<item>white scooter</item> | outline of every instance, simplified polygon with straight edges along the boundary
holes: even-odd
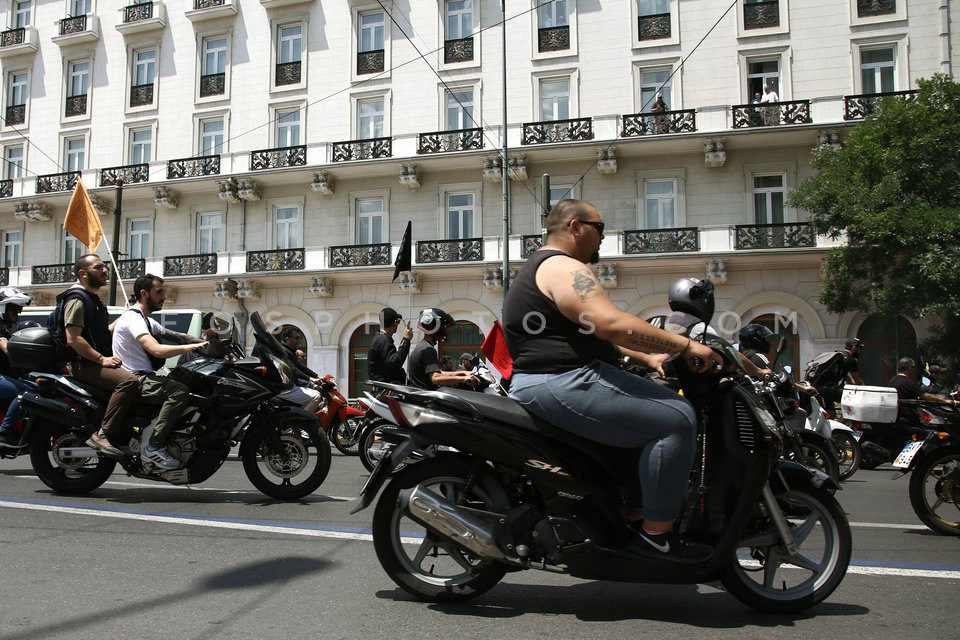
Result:
[[[840,464],[840,480],[846,480],[859,469],[862,458],[862,450],[855,432],[852,428],[838,421],[830,419],[815,397],[810,397],[810,410],[807,417],[805,428],[820,433],[834,445]]]

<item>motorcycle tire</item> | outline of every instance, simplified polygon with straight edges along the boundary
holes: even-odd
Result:
[[[360,445],[360,439],[365,422],[364,418],[357,416],[351,416],[342,422],[338,422],[330,431],[330,437],[335,448],[344,455],[351,456],[355,456],[359,455]]]
[[[60,432],[50,425],[35,424],[30,439],[30,460],[35,473],[43,483],[57,493],[73,495],[87,494],[103,485],[114,471],[117,461],[111,458],[99,456],[95,453],[89,457],[73,458],[60,454],[64,449],[78,447],[89,448],[86,444],[87,435],[80,431],[70,431]]]
[[[838,457],[831,444],[824,438],[818,434],[810,432],[799,432],[802,441],[800,445],[800,456],[794,460],[826,473],[834,482],[840,482],[840,466]]]
[[[944,535],[960,536],[960,446],[949,446],[937,449],[918,461],[911,473],[909,493],[912,508],[923,524],[935,532]]]
[[[377,462],[384,452],[383,442],[380,436],[381,431],[397,429],[396,425],[382,419],[366,426],[360,440],[358,453],[361,461],[365,469],[369,472],[373,470]]]
[[[296,421],[289,421],[280,427],[280,450],[272,450],[268,441],[259,429],[249,430],[239,451],[245,473],[253,485],[265,495],[278,500],[295,500],[307,496],[321,486],[330,469],[332,456],[328,439],[316,424]]]
[[[373,542],[378,559],[388,576],[406,592],[423,601],[452,603],[466,601],[491,589],[505,576],[508,567],[493,560],[481,559],[447,537],[439,535],[401,511],[398,501],[399,491],[421,485],[453,503],[481,511],[503,513],[510,505],[506,492],[488,470],[483,469],[476,475],[471,473],[473,462],[453,455],[425,460],[396,473],[379,498],[372,522]],[[465,492],[467,483],[472,477],[473,481]]]
[[[845,480],[852,476],[860,467],[862,460],[862,451],[859,443],[852,433],[848,431],[835,430],[831,435],[830,441],[833,445],[839,461],[840,475],[840,480]]]
[[[852,551],[852,536],[845,513],[835,498],[829,492],[811,487],[800,487],[779,493],[775,497],[789,525],[800,552],[794,557],[784,552],[784,544],[761,499],[741,536],[742,542],[734,552],[732,560],[721,576],[722,585],[738,600],[758,611],[769,613],[796,613],[822,602],[837,588],[847,571]]]

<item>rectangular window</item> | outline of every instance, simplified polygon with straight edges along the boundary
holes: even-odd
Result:
[[[7,106],[20,106],[26,104],[28,75],[25,73],[14,73],[9,76],[9,84],[7,100]]]
[[[445,130],[455,130],[473,128],[478,126],[474,120],[474,93],[473,89],[446,90],[446,113]]]
[[[87,95],[89,83],[89,61],[70,63],[69,67],[68,96],[71,97],[83,96]]]
[[[641,106],[640,113],[648,113],[655,102],[657,93],[661,93],[669,108],[672,103],[671,97],[672,85],[671,76],[672,70],[668,68],[663,69],[654,69],[641,71],[640,76],[640,93]]]
[[[32,4],[32,0],[18,0],[15,4],[15,11],[13,28],[18,29],[27,27],[31,25]]]
[[[149,219],[135,219],[129,221],[129,241],[128,259],[146,259],[150,254],[151,227]]]
[[[758,94],[762,96],[764,85],[769,84],[772,91],[782,98],[779,83],[780,80],[779,59],[773,60],[752,60],[748,62],[748,69],[747,84],[749,95],[754,97]]]
[[[84,255],[88,252],[86,246],[68,232],[64,230],[63,251],[63,258],[62,262],[71,264],[76,262],[80,256]]]
[[[445,40],[453,40],[467,38],[473,36],[473,11],[472,0],[448,0],[445,7],[446,13],[446,29]]]
[[[638,12],[640,16],[647,16],[669,14],[670,12],[670,0],[638,0]]]
[[[384,137],[384,98],[373,98],[358,101],[358,139],[371,139]]]
[[[197,214],[197,253],[214,253],[224,250],[224,233],[221,212],[203,212]]]
[[[227,39],[223,37],[204,39],[203,46],[202,76],[213,75],[225,73],[227,53]]]
[[[647,229],[668,229],[677,227],[677,189],[675,180],[644,180],[644,197],[645,219]]]
[[[549,121],[566,120],[570,118],[570,82],[568,77],[559,79],[545,79],[540,81],[540,117],[542,121]]]
[[[131,130],[130,137],[130,164],[140,164],[149,163],[152,158],[152,130],[148,128]]]
[[[72,16],[80,16],[90,14],[92,9],[92,0],[73,0],[72,5]]]
[[[13,179],[23,177],[24,171],[23,162],[24,164],[24,149],[23,145],[11,145],[4,148],[4,179]]]
[[[896,91],[896,81],[895,48],[884,48],[880,49],[861,49],[861,70],[862,92],[866,94]]]
[[[360,52],[366,52],[383,50],[384,48],[385,24],[383,12],[375,12],[373,13],[361,14],[359,18],[359,30],[360,34],[359,41]]]
[[[384,233],[384,201],[378,197],[368,199],[357,199],[356,205],[358,244],[377,244],[385,242]]]
[[[301,61],[302,35],[302,25],[291,25],[279,27],[278,48],[278,63],[283,64]]]
[[[72,138],[65,141],[65,171],[72,172],[82,171],[85,167],[85,138]]]
[[[147,50],[134,52],[134,86],[152,85],[154,81],[156,70],[156,51],[152,49]]]
[[[300,232],[300,208],[296,206],[277,206],[275,210],[275,249],[290,249],[302,247]]]
[[[552,208],[558,202],[561,200],[574,198],[573,191],[573,185],[551,185],[550,190],[550,201],[548,204],[548,210]]]
[[[200,156],[206,156],[218,155],[223,152],[224,134],[224,120],[219,119],[210,119],[201,121],[200,126]]]
[[[3,232],[3,257],[3,266],[8,268],[20,266],[21,236],[21,232],[17,230],[15,231],[7,231]]]
[[[785,202],[786,198],[785,179],[783,174],[773,174],[769,175],[754,175],[753,180],[755,224],[781,224],[785,222]]]
[[[560,27],[568,25],[567,3],[566,0],[555,0],[551,2],[544,2],[538,6],[538,27],[542,29]]]
[[[296,146],[300,145],[300,110],[287,111],[277,112],[276,147],[279,148]]]
[[[475,210],[473,193],[448,193],[446,199],[447,239],[465,239],[474,237]]]

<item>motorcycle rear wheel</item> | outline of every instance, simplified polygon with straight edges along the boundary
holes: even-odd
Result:
[[[862,451],[859,443],[852,433],[848,431],[837,430],[832,433],[830,439],[839,458],[840,480],[845,480],[852,476],[860,467],[862,459]]]
[[[783,492],[775,496],[799,547],[798,555],[789,556],[765,505],[760,501],[744,532],[732,562],[720,579],[726,589],[740,601],[761,612],[780,613],[797,613],[823,601],[839,586],[848,568],[852,547],[852,538],[846,515],[835,498],[828,492],[810,487],[802,487]]]
[[[360,443],[360,439],[365,422],[364,417],[354,416],[350,416],[344,421],[338,421],[336,425],[330,430],[330,437],[336,449],[344,455],[351,456],[355,456],[359,455]]]
[[[376,506],[372,524],[374,546],[379,560],[386,573],[402,589],[421,600],[433,602],[463,602],[484,593],[496,585],[507,572],[507,567],[494,561],[481,559],[449,539],[433,532],[401,511],[398,505],[398,496],[401,490],[421,485],[457,504],[489,512],[504,512],[509,502],[504,490],[488,471],[481,470],[468,490],[464,490],[471,475],[470,462],[459,459],[434,458],[417,463],[396,474],[383,491]]]
[[[77,447],[88,448],[85,442],[88,436],[82,432],[68,431],[60,432],[50,425],[36,424],[30,439],[30,457],[32,466],[39,479],[46,485],[58,493],[76,495],[86,494],[103,485],[111,475],[117,464],[116,460],[95,454],[89,457],[78,458],[68,457],[62,450]]]
[[[380,458],[386,452],[384,448],[385,444],[379,434],[384,430],[390,430],[398,428],[388,421],[382,419],[373,423],[367,425],[364,429],[359,445],[359,455],[361,462],[367,471],[372,471]]]
[[[960,536],[960,446],[939,448],[917,463],[911,474],[909,490],[911,506],[923,524],[938,534]]]
[[[824,438],[818,434],[807,431],[799,434],[801,438],[799,458],[791,452],[787,458],[826,473],[834,482],[840,482],[840,466],[838,457],[831,444]]]
[[[270,449],[270,443],[259,430],[248,431],[240,453],[245,473],[253,485],[265,495],[278,500],[294,500],[302,498],[312,493],[321,486],[329,471],[331,463],[330,444],[325,434],[315,425],[290,421],[280,428],[280,450]]]

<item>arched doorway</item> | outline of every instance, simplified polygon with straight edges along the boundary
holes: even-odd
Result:
[[[450,355],[454,362],[454,370],[459,366],[459,358],[464,353],[479,354],[484,337],[477,325],[469,321],[459,320],[454,328],[448,329],[446,341],[438,347],[438,357],[442,359],[444,355]]]
[[[892,376],[896,374],[896,361],[902,357],[917,358],[917,337],[912,325],[908,320],[899,315],[895,318],[888,314],[875,313],[869,316],[860,326],[856,337],[863,341],[863,348],[859,358],[859,372],[866,385],[885,386]]]
[[[367,356],[370,344],[380,329],[379,323],[370,323],[359,326],[351,335],[349,343],[349,372],[348,397],[354,398],[360,396],[364,391],[371,390],[365,383],[368,378]]]
[[[779,314],[764,314],[752,320],[750,324],[759,324],[771,330],[777,338],[785,338],[784,350],[779,357],[777,364],[791,367],[792,376],[796,379],[803,373],[799,368],[799,339],[796,327],[790,322],[785,322],[785,316]],[[768,353],[772,358],[775,344]]]

